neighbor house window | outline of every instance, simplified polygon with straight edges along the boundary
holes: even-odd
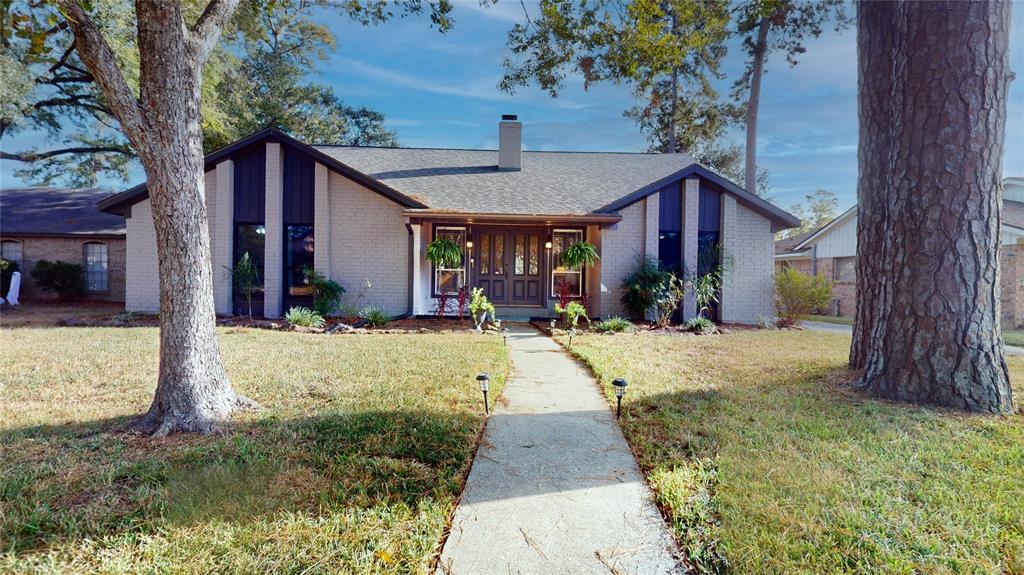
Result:
[[[457,267],[441,267],[435,266],[434,273],[435,293],[441,293],[445,292],[452,293],[456,292],[465,285],[466,275],[466,259],[465,255],[466,229],[462,227],[436,227],[435,239],[448,239],[452,241],[462,249],[462,257]]]
[[[559,293],[559,285],[564,282],[568,286],[570,295],[577,297],[582,296],[583,274],[582,269],[570,269],[562,264],[561,255],[571,245],[583,241],[583,230],[555,229],[552,235],[552,243],[551,264],[552,268],[551,279],[551,297],[557,297]]]
[[[3,240],[0,244],[0,258],[17,263],[20,269],[23,263],[23,245],[21,241],[13,240]]]
[[[84,266],[86,279],[86,287],[89,292],[104,292],[108,291],[108,247],[106,243],[91,242],[84,244],[83,249]]]
[[[305,270],[307,266],[312,267],[314,263],[314,243],[313,226],[307,225],[288,225],[286,229],[285,274],[287,285],[287,296],[313,296],[312,288],[306,275]]]
[[[834,259],[833,276],[833,280],[839,282],[852,282],[856,281],[856,257],[843,257]]]

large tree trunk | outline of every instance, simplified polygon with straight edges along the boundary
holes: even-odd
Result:
[[[185,28],[179,1],[136,0],[140,65],[140,95],[137,102],[126,85],[110,50],[85,12],[74,0],[62,0],[61,4],[70,17],[81,57],[100,85],[145,168],[156,235],[160,290],[160,363],[157,390],[149,411],[135,426],[141,432],[158,436],[179,432],[208,433],[237,410],[256,406],[252,401],[236,394],[228,381],[220,357],[216,331],[210,239],[205,201],[204,172],[200,124],[201,68],[224,22],[228,19],[238,0],[213,0],[193,29]]]
[[[1001,413],[1013,411],[999,323],[999,281],[998,258],[1001,211],[1001,176],[1007,91],[1010,74],[1007,57],[1010,5],[1005,2],[949,3],[861,1],[858,7],[859,112],[860,122],[858,204],[858,283],[857,315],[850,367],[864,370],[859,385],[864,391],[886,398],[955,407],[971,411]]]
[[[759,104],[764,65],[767,52],[767,41],[770,24],[770,18],[766,15],[758,25],[758,34],[753,53],[753,62],[750,83],[750,91],[746,111],[746,129],[744,177],[746,190],[752,193],[757,193],[756,181],[757,177],[756,147]]]

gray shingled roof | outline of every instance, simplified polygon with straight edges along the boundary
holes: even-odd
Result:
[[[0,190],[0,233],[7,235],[29,234],[38,235],[50,234],[57,235],[125,235],[125,220],[121,216],[100,212],[95,204],[110,195],[112,191],[92,188],[83,189],[51,188],[34,187],[30,188],[13,188]]]
[[[522,171],[498,171],[496,164],[498,151],[488,150],[314,146],[319,151],[437,210],[483,213],[538,214],[587,214],[693,164],[693,160],[685,154],[599,153],[523,151]]]

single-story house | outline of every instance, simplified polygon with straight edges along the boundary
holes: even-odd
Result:
[[[97,203],[111,194],[109,190],[91,188],[81,189],[28,187],[0,189],[0,257],[17,263],[22,273],[21,300],[34,300],[52,297],[36,287],[31,276],[32,269],[39,260],[60,261],[80,264],[85,272],[88,299],[120,302],[125,299],[125,264],[126,242],[125,220],[121,215],[101,212],[97,208]]]
[[[791,267],[804,273],[821,275],[833,280],[833,302],[829,309],[823,311],[832,315],[854,317],[856,309],[857,277],[857,211],[855,205],[821,228],[794,236],[777,240],[775,244],[776,270]],[[1003,220],[1001,228],[1001,313],[1004,326],[1015,328],[1024,325],[1024,178],[1005,178],[1004,183]]]
[[[262,271],[261,314],[278,318],[292,305],[308,305],[311,297],[302,269],[307,264],[345,287],[350,304],[378,306],[393,316],[435,314],[438,296],[466,285],[482,287],[503,317],[548,317],[557,298],[556,287],[565,280],[575,296],[587,295],[594,317],[622,316],[622,279],[636,268],[639,255],[648,254],[677,269],[695,269],[699,245],[721,242],[734,267],[722,289],[720,311],[723,321],[750,322],[773,314],[773,233],[799,224],[796,218],[681,154],[597,153],[522,151],[522,124],[510,114],[499,123],[499,150],[356,147],[309,145],[275,129],[265,129],[205,157],[205,187],[211,233],[216,312],[229,315],[240,306],[226,270],[247,252]],[[154,312],[159,304],[153,221],[145,183],[100,202],[101,210],[126,217],[128,243],[126,308]],[[596,246],[601,261],[582,272],[559,266],[561,249],[582,239]],[[427,245],[437,237],[450,238],[463,248],[462,264],[450,269],[436,269],[426,258]],[[694,315],[694,304],[689,300],[685,315]]]

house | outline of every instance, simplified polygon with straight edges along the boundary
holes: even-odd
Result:
[[[81,264],[86,276],[87,297],[91,299],[120,302],[125,299],[125,264],[126,242],[125,220],[122,216],[98,211],[96,204],[111,194],[109,190],[30,187],[0,190],[0,257],[16,262],[22,272],[21,300],[30,300],[51,297],[35,286],[30,272],[39,260],[62,261]]]
[[[205,157],[205,181],[215,275],[216,312],[229,315],[238,305],[226,270],[247,252],[263,272],[259,308],[265,317],[279,317],[292,305],[308,305],[311,297],[302,269],[307,264],[346,287],[349,302],[380,307],[393,316],[435,314],[438,296],[466,285],[481,286],[504,318],[549,316],[561,281],[570,286],[573,295],[589,297],[593,316],[623,315],[622,279],[636,268],[638,255],[649,254],[678,269],[695,269],[699,244],[721,242],[734,265],[721,293],[721,316],[725,321],[750,322],[772,314],[773,233],[799,224],[796,218],[682,155],[627,153],[522,152],[522,124],[513,116],[504,116],[499,127],[499,150],[350,147],[307,145],[276,129],[265,129]],[[154,229],[145,183],[102,201],[101,210],[126,217],[128,243],[126,308],[155,312],[159,304]],[[581,239],[595,245],[601,258],[597,265],[580,271],[559,266],[560,250]],[[464,250],[461,265],[447,269],[434,268],[425,257],[428,244],[438,237],[453,239]],[[686,314],[694,315],[694,303],[689,301]]]
[[[792,267],[804,273],[821,275],[833,281],[833,301],[829,310],[822,310],[832,315],[854,317],[856,309],[857,277],[857,211],[855,205],[819,229],[775,241],[776,270]],[[1024,178],[1005,178],[1004,184],[1003,219],[1001,229],[1001,312],[1003,325],[1012,329],[1024,325]]]

